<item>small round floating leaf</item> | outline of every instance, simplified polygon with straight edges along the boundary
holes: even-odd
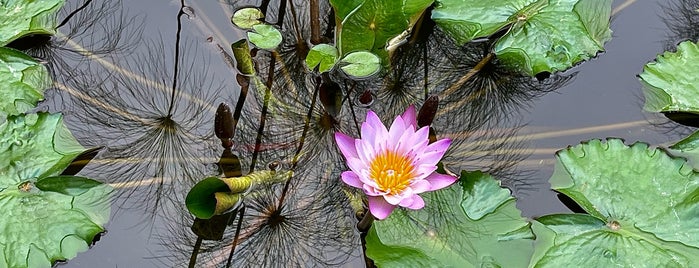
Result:
[[[258,25],[254,25],[253,28],[254,32],[249,32],[247,33],[249,41],[259,48],[268,50],[272,50],[276,48],[282,41],[282,34],[278,29],[271,25],[260,24]]]
[[[361,78],[368,77],[376,73],[380,70],[381,66],[381,62],[378,56],[370,52],[366,51],[360,51],[351,53],[341,59],[341,69],[347,74],[354,77]]]
[[[643,91],[645,98],[644,110],[651,112],[683,112],[699,114],[699,79],[696,75],[699,70],[699,45],[690,41],[686,41],[679,44],[676,52],[667,52],[658,56],[656,60],[645,65],[643,72],[640,75],[640,80],[644,86]]]
[[[331,70],[334,66],[338,59],[338,51],[334,46],[326,44],[320,44],[311,48],[305,60],[307,66],[310,70],[314,70],[318,65],[318,71],[321,73]]]
[[[77,196],[82,194],[94,187],[101,185],[103,183],[89,178],[76,176],[56,176],[54,177],[49,177],[38,180],[35,184],[37,188],[43,191],[48,191],[60,193],[66,195],[73,196]]]
[[[260,10],[256,8],[243,8],[236,11],[231,18],[232,23],[238,27],[242,29],[250,29],[254,26],[263,23],[262,19],[264,18],[264,14]]]
[[[216,214],[217,204],[215,193],[220,192],[229,192],[229,188],[223,181],[216,177],[208,177],[194,185],[187,195],[185,201],[186,206],[190,213],[199,218],[204,219],[210,218]]]

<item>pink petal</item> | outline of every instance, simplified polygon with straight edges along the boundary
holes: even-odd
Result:
[[[382,220],[388,217],[395,207],[395,206],[388,203],[383,197],[379,196],[368,196],[368,201],[369,209],[372,215],[374,215],[377,219]]]
[[[391,144],[394,145],[402,141],[401,137],[404,133],[408,132],[406,128],[406,124],[402,118],[400,117],[396,117],[393,122],[388,131],[388,139]]]
[[[435,172],[426,177],[425,180],[429,181],[431,186],[430,191],[432,191],[444,188],[449,186],[454,183],[457,179],[456,177],[450,175],[440,174]]]
[[[345,157],[346,158],[354,157],[354,158],[358,157],[357,152],[355,145],[355,139],[349,136],[339,132],[335,132],[335,139],[340,150]]]
[[[397,205],[401,202],[403,198],[400,196],[399,195],[387,194],[388,195],[384,195],[385,200],[390,204],[393,205]]]
[[[431,187],[431,185],[429,181],[425,180],[420,180],[411,184],[410,187],[412,188],[412,192],[415,194],[424,193],[422,192],[430,191]]]
[[[358,188],[363,188],[363,184],[357,175],[357,174],[352,171],[343,171],[341,175],[342,181],[351,186]]]
[[[362,124],[361,129],[362,139],[368,141],[373,144],[375,149],[384,149],[379,146],[381,142],[385,140],[388,135],[388,131],[376,114],[370,110],[367,112],[366,121]]]
[[[413,127],[413,129],[417,129],[416,114],[416,109],[414,105],[410,105],[406,110],[401,116],[407,127],[408,125]]]
[[[423,208],[425,205],[424,200],[418,195],[414,195],[410,198],[406,199],[404,199],[405,203],[401,202],[400,206],[405,207],[410,209],[414,209],[414,210]],[[409,201],[405,201],[409,199],[411,200]]]

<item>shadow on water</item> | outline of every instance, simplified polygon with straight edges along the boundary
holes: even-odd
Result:
[[[334,32],[334,16],[327,1],[228,1],[228,12],[256,5],[266,14],[266,22],[279,26],[284,36],[281,47],[274,51],[252,49],[257,78],[237,75],[238,85],[228,85],[207,66],[219,60],[232,67],[224,73],[232,77],[236,76],[228,47],[211,52],[200,48],[201,43],[180,36],[181,23],[187,23],[185,12],[205,16],[207,11],[180,5],[167,19],[178,26],[175,42],[166,37],[176,33],[163,30],[160,36],[139,35],[144,25],[139,18],[129,17],[119,1],[69,3],[60,15],[68,21],[58,28],[62,34],[49,39],[40,37],[42,46],[25,48],[32,56],[45,60],[57,80],[56,89],[42,109],[65,111],[70,128],[85,146],[104,147],[81,174],[109,182],[117,187],[122,207],[142,212],[160,247],[151,252],[161,266],[232,267],[292,267],[358,265],[363,264],[360,235],[355,228],[362,204],[356,201],[360,193],[343,185],[338,178],[345,165],[332,137],[338,130],[356,137],[367,110],[375,110],[387,123],[412,103],[421,108],[421,125],[430,125],[433,138],[451,138],[453,142],[443,161],[449,170],[482,170],[502,179],[506,186],[525,193],[539,187],[526,179],[529,172],[516,165],[529,154],[527,140],[515,135],[524,126],[519,113],[529,108],[533,100],[568,84],[577,73],[558,74],[539,80],[507,71],[489,51],[492,44],[487,40],[458,47],[429,20],[421,20],[408,42],[393,53],[394,68],[364,80],[352,80],[337,69],[321,76],[307,70],[303,60],[313,44],[331,42]],[[280,163],[274,168],[295,171],[289,182],[247,196],[241,209],[219,217],[215,224],[207,225],[196,220],[184,207],[184,196],[197,181],[208,176],[247,174],[269,168],[270,163]],[[229,103],[232,114],[225,134],[215,130],[216,106],[222,102]],[[210,230],[211,240],[204,239],[201,228],[219,228]],[[437,210],[433,225],[445,224]],[[226,91],[235,87],[237,95]],[[227,27],[216,32],[232,31]],[[216,165],[222,159],[230,162]]]

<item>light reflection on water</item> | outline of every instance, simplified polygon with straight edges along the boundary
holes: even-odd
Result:
[[[470,72],[486,55],[481,43],[457,48],[446,37],[425,27],[430,36],[398,50],[398,67],[370,80],[353,81],[335,73],[325,82],[351,93],[349,98],[328,97],[321,81],[306,73],[302,61],[308,48],[308,42],[296,42],[298,35],[308,41],[310,29],[302,20],[308,16],[304,0],[279,17],[277,3],[270,3],[267,20],[275,24],[283,16],[284,42],[276,54],[258,50],[256,57],[261,81],[270,83],[273,100],[267,103],[264,130],[257,138],[264,104],[264,90],[251,86],[233,140],[232,153],[240,158],[243,173],[266,168],[269,162],[282,161],[282,167],[296,169],[282,209],[277,208],[283,185],[249,200],[233,265],[295,266],[341,264],[352,267],[363,263],[354,216],[337,177],[345,165],[333,142],[332,132],[357,133],[357,120],[365,117],[366,109],[353,103],[367,90],[375,97],[369,108],[377,111],[386,122],[410,104],[422,104],[428,95],[440,96],[439,112],[432,125],[437,136],[454,138],[454,144],[443,160],[449,169],[480,169],[495,174],[518,195],[525,216],[565,211],[548,189],[546,181],[552,170],[553,151],[586,139],[614,136],[657,144],[676,139],[649,128],[640,109],[640,87],[635,77],[644,64],[664,49],[663,40],[672,45],[681,38],[696,38],[695,27],[681,28],[683,21],[672,21],[677,29],[666,34],[659,13],[659,1],[640,1],[629,6],[613,20],[614,37],[601,57],[542,82],[509,73],[492,63],[480,67],[484,70],[469,78]],[[228,44],[244,36],[228,22],[236,8],[253,4],[246,1],[191,3],[182,21],[181,50],[178,73],[174,71],[178,2],[113,1],[94,3],[59,30],[65,37],[56,37],[48,49],[34,52],[48,62],[59,83],[40,109],[65,111],[70,128],[84,145],[106,147],[81,173],[122,187],[107,234],[92,249],[63,265],[69,267],[113,267],[187,266],[196,238],[189,228],[194,220],[183,207],[184,195],[198,179],[218,173],[217,163],[223,149],[213,133],[215,107],[223,101],[234,107],[240,91],[233,69],[220,52],[231,53]],[[226,229],[223,242],[203,242],[197,265],[219,267],[226,263],[235,231],[235,223]],[[83,49],[95,52],[91,57],[74,52]],[[320,14],[328,14],[330,7],[323,3]],[[322,32],[333,36],[325,20]],[[70,2],[64,10],[74,10],[78,5]],[[173,74],[179,78],[172,91]],[[262,150],[255,154],[256,141]]]

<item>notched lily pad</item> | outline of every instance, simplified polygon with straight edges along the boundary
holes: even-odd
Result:
[[[259,48],[268,50],[272,50],[276,48],[282,41],[282,35],[280,31],[271,25],[262,24],[258,24],[253,26],[254,32],[249,32],[247,33],[249,41]]]
[[[677,52],[667,52],[658,56],[656,60],[645,65],[644,70],[640,75],[640,81],[644,85],[643,90],[645,98],[644,110],[652,112],[682,112],[695,114],[699,114],[699,79],[696,75],[699,70],[699,46],[695,43],[690,41],[686,41],[679,44],[677,48]]]
[[[92,242],[95,235],[104,231],[103,225],[108,221],[110,211],[109,196],[112,190],[109,186],[84,178],[75,178],[71,176],[53,177],[60,174],[83,149],[62,123],[60,114],[39,113],[30,115],[10,116],[5,123],[0,124],[0,171],[0,205],[3,209],[3,217],[0,217],[0,267],[50,267],[55,261],[73,258],[79,252],[86,250]]]
[[[46,86],[50,85],[50,80],[48,72],[44,66],[38,63],[32,58],[21,52],[13,49],[5,48],[0,47],[0,119],[0,123],[4,120],[7,115],[14,115],[25,112],[35,107],[38,102],[43,99],[43,93]]]
[[[25,35],[32,34],[55,34],[56,19],[55,12],[64,4],[64,0],[43,0],[41,1],[0,1],[0,29],[0,46],[4,46],[13,41]]]
[[[699,265],[699,218],[699,174],[690,167],[684,159],[671,157],[663,150],[649,148],[647,144],[637,143],[627,147],[620,139],[595,140],[557,152],[558,162],[550,181],[553,188],[574,200],[590,215],[555,215],[547,216],[533,227],[538,238],[537,247],[531,266],[542,267],[558,267],[562,264],[584,267],[632,266],[669,267],[693,267]]]
[[[264,18],[264,14],[260,10],[256,8],[243,8],[236,11],[231,18],[231,22],[238,27],[245,30],[252,29],[254,25],[262,24],[263,23],[262,19]]]
[[[500,188],[499,183],[490,176],[479,172],[461,172],[461,182],[441,190],[423,194],[426,204],[425,208],[418,210],[397,209],[385,220],[374,222],[366,238],[366,254],[380,267],[524,267],[528,262],[532,251],[533,235],[528,223],[521,215],[515,204],[515,199],[510,196],[509,190]]]
[[[346,74],[359,78],[365,78],[377,73],[381,68],[381,62],[378,56],[370,52],[366,51],[360,51],[358,52],[352,52],[340,60],[341,68]]]
[[[388,63],[388,54],[386,50],[390,40],[400,36],[406,36],[427,8],[432,5],[433,0],[329,0],[336,14],[336,42],[341,57],[357,51],[370,51]]]
[[[337,48],[331,45],[325,44],[320,44],[311,48],[305,60],[307,66],[309,70],[314,70],[317,66],[320,73],[327,72],[333,68],[338,59],[338,53]]]
[[[500,0],[492,1],[470,0],[438,0],[437,5],[432,14],[432,19],[460,45],[477,38],[487,37],[509,27],[505,35],[499,38],[494,46],[494,51],[502,63],[532,76],[545,72],[552,73],[565,70],[577,63],[589,59],[604,49],[603,44],[611,39],[610,20],[612,0],[563,0],[559,1],[537,0]]]

